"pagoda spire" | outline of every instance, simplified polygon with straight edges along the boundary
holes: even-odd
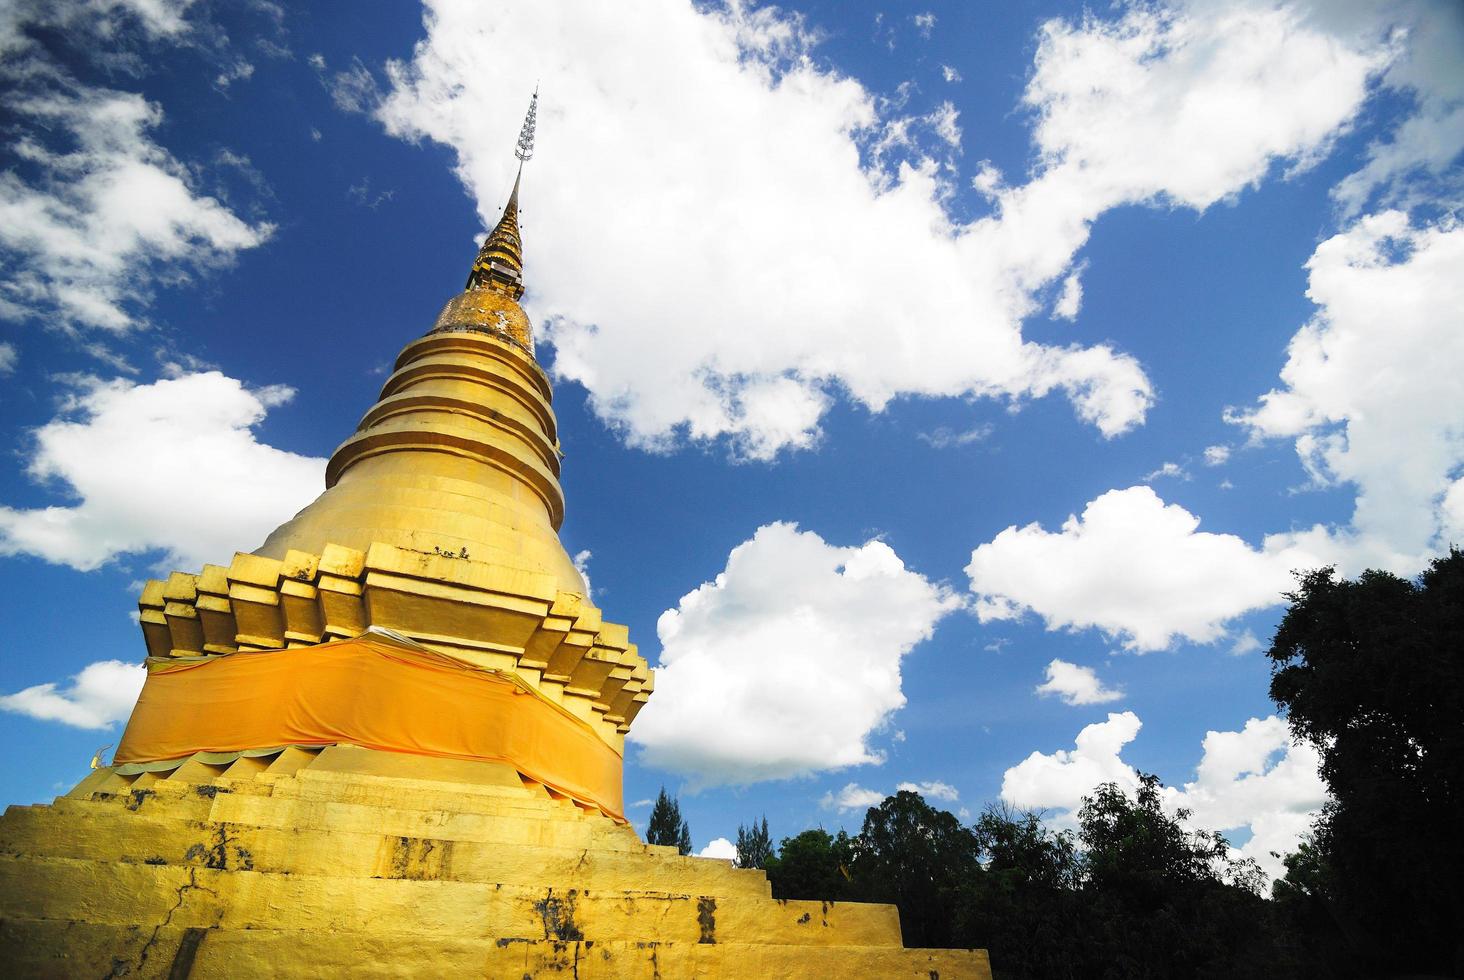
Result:
[[[535,132],[538,93],[536,87],[516,144],[515,155],[520,162],[510,196],[501,217],[479,250],[464,290],[488,289],[518,301],[524,293],[522,247],[518,221],[518,199],[524,162],[532,157]]]

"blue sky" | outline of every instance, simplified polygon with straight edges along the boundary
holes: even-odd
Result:
[[[12,5],[0,21],[6,157],[0,183],[0,427],[11,450],[0,469],[0,728],[3,801],[37,802],[69,787],[126,719],[143,649],[132,615],[141,579],[248,551],[317,492],[324,459],[374,399],[390,362],[456,289],[509,187],[514,137],[533,84],[541,84],[540,139],[523,184],[526,302],[558,394],[570,554],[583,553],[596,601],[663,670],[628,751],[626,801],[678,791],[698,849],[764,813],[776,838],[816,825],[857,829],[866,803],[908,782],[958,812],[1002,798],[1063,820],[1094,783],[1158,773],[1171,799],[1260,858],[1291,846],[1324,796],[1309,749],[1291,745],[1266,696],[1265,648],[1294,567],[1414,571],[1464,534],[1464,355],[1459,151],[1464,145],[1464,13],[1456,3],[988,4],[722,6],[643,0],[588,11],[561,4],[238,5],[132,0]]]

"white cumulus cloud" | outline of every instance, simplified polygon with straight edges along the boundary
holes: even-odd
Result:
[[[902,97],[882,100],[814,58],[815,39],[802,20],[772,8],[694,6],[675,0],[643,0],[590,10],[543,4],[491,13],[468,0],[431,0],[425,39],[408,62],[389,65],[390,90],[377,115],[393,134],[442,142],[457,151],[459,174],[491,223],[512,179],[506,147],[522,110],[503,96],[502,79],[533,77],[548,56],[559,69],[540,109],[540,142],[525,192],[540,216],[529,231],[531,297],[556,347],[555,371],[589,389],[592,405],[634,444],[665,448],[685,439],[731,438],[740,453],[761,458],[815,442],[821,417],[839,392],[877,411],[898,395],[971,395],[1019,399],[1063,392],[1083,419],[1112,437],[1141,422],[1154,395],[1136,361],[1105,347],[1049,347],[1023,341],[1019,323],[1039,308],[1039,292],[1068,272],[1093,220],[1119,204],[1159,203],[1203,209],[1260,181],[1278,161],[1302,167],[1320,157],[1357,112],[1394,50],[1383,36],[1331,31],[1285,7],[1130,7],[1114,18],[1045,23],[1022,104],[1034,113],[1035,170],[1026,184],[1008,184],[981,168],[995,213],[962,225],[944,210],[957,119],[950,109],[931,114],[935,146],[915,146]],[[1057,312],[1076,314],[1080,283],[1070,278]],[[626,289],[650,269],[657,270],[656,289]],[[896,303],[887,291],[892,275],[902,285]],[[608,53],[602,39],[612,33],[623,41]]]
[[[935,800],[945,802],[953,802],[959,799],[959,791],[948,783],[937,781],[907,782],[902,782],[897,785],[897,791],[907,791],[917,793],[929,800]]]
[[[1313,533],[1272,535],[1256,549],[1237,536],[1199,531],[1199,519],[1178,505],[1166,505],[1150,487],[1138,486],[1107,492],[1087,504],[1081,516],[1071,515],[1058,531],[1047,531],[1037,523],[1009,528],[975,549],[966,570],[977,598],[976,610],[981,621],[1016,619],[1029,609],[1043,618],[1049,629],[1098,628],[1136,651],[1163,649],[1179,638],[1204,644],[1225,637],[1227,621],[1249,611],[1278,604],[1293,585],[1292,569],[1308,569],[1329,563],[1326,538]]]
[[[905,701],[901,688],[901,658],[931,634],[937,622],[960,603],[947,589],[906,568],[891,547],[876,539],[856,547],[839,547],[785,522],[765,525],[729,554],[725,571],[685,596],[657,622],[661,649],[655,694],[628,737],[641,746],[645,764],[685,774],[700,785],[744,784],[881,761],[867,741]]]
[[[1121,689],[1112,689],[1105,686],[1092,668],[1081,666],[1055,658],[1047,665],[1045,682],[1033,689],[1040,696],[1057,695],[1070,706],[1107,703],[1120,699],[1124,693]]]
[[[681,441],[730,437],[738,452],[758,458],[813,444],[830,401],[842,394],[876,411],[898,395],[963,395],[1021,399],[1063,392],[1082,418],[1110,437],[1141,423],[1153,398],[1150,382],[1133,358],[1105,347],[1051,347],[1023,341],[1020,326],[1052,283],[1064,281],[1054,313],[1075,316],[1082,296],[1072,265],[1096,217],[1126,203],[1204,209],[1259,183],[1280,166],[1303,170],[1325,156],[1398,56],[1393,14],[1347,19],[1274,3],[1123,4],[1114,16],[1044,22],[1020,105],[1031,112],[1034,167],[1025,182],[1006,182],[984,161],[974,176],[994,212],[963,224],[943,207],[959,180],[954,109],[905,116],[908,90],[884,99],[818,59],[816,29],[779,9],[640,0],[592,10],[546,3],[492,12],[469,0],[429,0],[426,37],[407,62],[388,64],[389,90],[376,114],[392,134],[438,141],[456,150],[459,174],[491,224],[511,182],[509,143],[522,109],[504,96],[503,79],[536,77],[547,58],[557,70],[540,108],[540,143],[524,193],[542,219],[530,228],[531,298],[556,347],[555,371],[587,387],[593,407],[636,445],[665,448]],[[624,289],[656,269],[655,289]]]
[[[959,225],[943,209],[948,188],[939,165],[959,132],[953,110],[942,107],[924,119],[930,145],[912,145],[913,121],[851,79],[819,66],[802,22],[773,9],[694,7],[675,0],[645,0],[590,10],[545,4],[493,12],[461,0],[435,0],[429,5],[428,36],[408,63],[389,65],[390,91],[377,114],[392,133],[451,145],[485,222],[493,220],[511,181],[507,147],[522,108],[503,96],[502,78],[531,77],[550,51],[559,70],[540,103],[540,148],[526,176],[525,200],[539,217],[526,227],[532,306],[549,328],[558,375],[586,385],[595,408],[638,446],[667,447],[685,439],[732,438],[742,454],[763,457],[815,442],[821,417],[838,391],[877,411],[898,395],[974,395],[1016,399],[1065,392],[1083,418],[1111,437],[1139,423],[1152,399],[1151,385],[1135,360],[1105,347],[1049,347],[1023,341],[1019,321],[1038,306],[1036,291],[1064,271],[1091,218],[1116,200],[1073,199],[1070,186],[1000,198],[1001,214]],[[655,289],[623,288],[655,269]],[[899,164],[879,150],[893,143],[906,150]],[[602,44],[608,32],[623,40],[611,53]],[[887,289],[892,275],[902,284],[895,302]],[[657,363],[654,381],[642,368]]]
[[[864,787],[851,781],[836,793],[830,791],[821,798],[820,803],[826,809],[836,809],[842,812],[862,810],[879,805],[890,793]],[[917,782],[906,781],[897,784],[896,792],[908,791],[919,794],[928,801],[954,802],[959,800],[959,791],[949,784],[938,780]]]
[[[1156,479],[1165,478],[1188,480],[1190,475],[1183,465],[1172,461],[1166,461],[1157,468],[1144,476],[1145,482],[1151,482]]]
[[[1076,319],[1082,303],[1083,293],[1081,278],[1083,269],[1079,268],[1070,273],[1064,278],[1061,291],[1053,307],[1053,316],[1070,321]]]
[[[1435,554],[1464,535],[1464,332],[1459,329],[1464,300],[1464,227],[1453,219],[1413,220],[1399,210],[1368,216],[1318,245],[1308,264],[1308,294],[1318,311],[1292,338],[1279,385],[1250,408],[1227,413],[1255,439],[1291,439],[1313,484],[1350,486],[1357,496],[1348,524],[1272,534],[1256,548],[1236,536],[1199,531],[1199,518],[1142,487],[1106,492],[1054,532],[1035,524],[1010,528],[976,549],[968,569],[982,620],[1012,619],[1031,609],[1052,628],[1099,628],[1134,649],[1159,649],[1179,638],[1205,643],[1223,638],[1235,616],[1278,603],[1292,585],[1290,571],[1335,563],[1348,576],[1371,566],[1413,575]],[[1203,451],[1206,465],[1223,465],[1231,450],[1220,444]],[[1233,647],[1240,654],[1260,649],[1260,640],[1242,635]],[[1185,473],[1178,464],[1166,464],[1145,479]]]
[[[1375,34],[1392,31],[1397,39],[1398,54],[1383,76],[1383,84],[1414,103],[1413,110],[1394,113],[1392,132],[1368,146],[1365,165],[1334,187],[1333,196],[1348,217],[1357,215],[1374,199],[1384,206],[1407,205],[1423,200],[1455,198],[1464,187],[1464,176],[1455,164],[1464,146],[1464,60],[1458,53],[1464,49],[1464,6],[1452,0],[1409,0],[1405,2],[1349,4],[1316,3],[1315,15],[1334,24],[1336,29]]]
[[[989,423],[975,426],[964,431],[957,431],[947,426],[940,426],[930,432],[917,433],[917,438],[936,449],[957,448],[985,441],[993,431],[994,427]]]
[[[1284,721],[1274,715],[1265,719],[1249,719],[1240,731],[1211,731],[1206,734],[1195,779],[1178,788],[1166,787],[1162,797],[1167,810],[1189,809],[1191,827],[1220,832],[1246,831],[1251,835],[1238,854],[1254,859],[1272,877],[1282,872],[1281,862],[1270,854],[1294,851],[1326,799],[1325,785],[1318,774],[1319,757],[1312,747],[1291,740]],[[1082,798],[1103,783],[1115,783],[1131,794],[1138,785],[1138,772],[1121,757],[1123,748],[1137,737],[1143,724],[1133,712],[1123,712],[1081,729],[1073,749],[1034,753],[1004,773],[1001,795],[1005,802],[1027,809],[1054,811],[1050,818],[1059,825],[1073,826]]]
[[[1365,218],[1319,246],[1308,265],[1316,316],[1294,337],[1280,386],[1252,409],[1227,414],[1256,438],[1292,438],[1314,484],[1354,484],[1358,503],[1350,525],[1273,534],[1256,549],[1234,536],[1198,532],[1198,519],[1141,488],[1110,491],[1052,534],[1033,524],[977,548],[970,569],[983,619],[1011,618],[1033,609],[1053,628],[1099,627],[1137,650],[1166,646],[1177,637],[1208,643],[1225,635],[1227,621],[1244,612],[1279,602],[1292,570],[1336,562],[1349,575],[1371,565],[1412,574],[1464,524],[1464,427],[1464,345],[1457,311],[1464,307],[1464,231],[1454,218],[1412,221],[1400,210]],[[982,184],[1012,218],[1019,204],[1066,197],[1083,203],[1150,200],[1201,209],[1263,180],[1280,161],[1293,173],[1320,160],[1376,89],[1416,100],[1390,138],[1371,147],[1366,167],[1336,189],[1348,215],[1373,197],[1419,202],[1431,188],[1447,213],[1459,173],[1448,169],[1464,144],[1463,8],[1430,0],[1360,4],[1191,1],[1123,6],[1121,17],[1045,24],[1025,100],[1041,113],[1035,135],[1045,166],[1028,185],[1011,189],[989,173]],[[1082,211],[1035,207],[1025,225],[1033,248],[1054,255],[1063,250],[1042,242],[1044,228],[1083,237],[1087,227],[1060,224]],[[1207,467],[1228,462],[1230,447],[1216,444],[1203,451]],[[1184,466],[1168,462],[1144,478],[1188,477]]]
[[[75,675],[67,687],[59,689],[56,683],[41,684],[10,694],[0,696],[0,709],[47,721],[54,721],[84,729],[104,729],[128,718],[146,679],[146,670],[142,665],[114,660],[93,662]]]
[[[1001,798],[1014,806],[1034,810],[1074,811],[1080,805],[1082,797],[1102,783],[1113,782],[1129,792],[1138,786],[1138,774],[1120,758],[1122,747],[1134,739],[1143,725],[1131,710],[1120,713],[1110,713],[1105,721],[1088,725],[1079,732],[1072,750],[1057,750],[1050,754],[1034,751],[1024,760],[1004,773],[1001,791]]]
[[[1231,655],[1243,656],[1263,650],[1264,645],[1258,637],[1251,630],[1245,630],[1236,636],[1230,650]]]
[[[8,268],[0,289],[0,316],[9,319],[44,317],[52,325],[123,331],[145,323],[144,308],[158,283],[174,283],[231,260],[240,251],[258,246],[272,235],[273,225],[243,220],[218,199],[198,191],[196,173],[153,138],[163,119],[162,109],[139,94],[81,83],[20,33],[0,31],[8,56],[0,64],[0,81],[7,85],[9,154],[26,165],[0,171],[0,259]],[[181,30],[182,3],[94,4],[132,11],[151,32],[167,35]]]
[[[1195,780],[1164,793],[1167,806],[1191,810],[1191,824],[1213,831],[1249,830],[1253,836],[1239,849],[1242,856],[1254,858],[1273,877],[1283,872],[1281,863],[1270,854],[1292,852],[1311,826],[1327,798],[1326,786],[1319,774],[1320,757],[1314,747],[1291,740],[1285,721],[1275,715],[1262,719],[1250,718],[1241,731],[1207,731]]]
[[[850,782],[836,793],[830,792],[825,794],[820,803],[824,808],[844,811],[861,810],[877,806],[885,799],[887,794]]]
[[[737,854],[736,845],[726,838],[719,838],[712,839],[703,849],[696,853],[698,857],[731,860],[736,860]]]
[[[594,597],[589,572],[589,562],[593,555],[592,551],[587,548],[576,553],[572,559],[575,568],[580,574],[585,586],[586,598],[593,601]]]
[[[1268,3],[1199,3],[1126,5],[1120,18],[1085,17],[1080,24],[1054,19],[1042,27],[1035,72],[1024,99],[1041,113],[1035,139],[1053,169],[1047,176],[1068,181],[1105,206],[1154,197],[1201,209],[1262,180],[1277,160],[1304,166],[1315,161],[1366,100],[1368,80],[1386,66],[1394,51],[1380,32],[1332,31],[1295,6]]]
[[[272,408],[287,402],[294,392],[281,386],[253,390],[216,371],[140,384],[92,381],[69,398],[60,415],[34,432],[26,472],[36,480],[53,485],[75,502],[35,509],[17,509],[0,505],[0,554],[29,554],[81,570],[93,569],[120,555],[162,550],[162,564],[194,570],[205,562],[226,563],[236,550],[247,550],[322,491],[325,460],[284,452],[257,441],[252,430]]]
[[[135,26],[150,40],[177,40],[193,31],[187,17],[196,0],[9,0],[0,10],[0,55],[33,48],[33,43],[22,28],[29,26],[65,31],[73,39],[81,38],[111,41]]]
[[[1290,438],[1312,478],[1320,484],[1351,484],[1357,492],[1350,528],[1335,535],[1348,574],[1371,565],[1411,575],[1448,542],[1457,526],[1449,501],[1464,465],[1464,342],[1460,312],[1464,307],[1464,227],[1454,220],[1414,222],[1397,210],[1367,217],[1320,244],[1308,262],[1310,299],[1317,305],[1317,314],[1292,337],[1279,387],[1263,395],[1254,409],[1232,412],[1229,418],[1258,438]]]

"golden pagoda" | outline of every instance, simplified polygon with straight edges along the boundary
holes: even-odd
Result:
[[[11,806],[0,820],[0,958],[6,976],[81,977],[828,977],[990,977],[984,951],[905,950],[894,906],[773,900],[765,874],[643,843],[623,817],[623,737],[653,690],[653,674],[622,626],[604,620],[556,534],[565,512],[550,381],[535,359],[531,326],[518,301],[525,291],[517,206],[523,161],[532,153],[536,93],[518,143],[519,173],[501,218],[480,249],[464,290],[448,302],[429,331],[404,347],[377,401],[328,462],[325,492],[249,554],[145,584],[139,603],[149,676],[114,758],[50,805]]]

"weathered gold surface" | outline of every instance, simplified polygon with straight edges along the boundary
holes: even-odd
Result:
[[[318,555],[330,543],[365,552],[376,542],[427,553],[448,553],[552,577],[562,591],[584,594],[583,580],[557,537],[565,506],[559,483],[558,441],[548,379],[523,348],[485,332],[434,332],[406,346],[377,403],[364,415],[358,430],[337,449],[328,464],[325,493],[268,537],[255,554],[279,559],[292,550]]]
[[[516,344],[532,354],[534,350],[531,325],[526,315],[516,302],[496,292],[486,289],[470,289],[451,298],[439,314],[433,328],[434,332],[458,330],[488,333]]]
[[[642,843],[629,828],[576,807],[496,764],[414,759],[338,745],[318,753],[291,747],[277,754],[209,765],[196,756],[173,769],[125,776],[103,768],[49,807],[11,807],[0,821],[0,951],[11,975],[189,977],[769,977],[990,977],[984,952],[903,950],[897,913],[890,906],[772,900],[764,874]]]

